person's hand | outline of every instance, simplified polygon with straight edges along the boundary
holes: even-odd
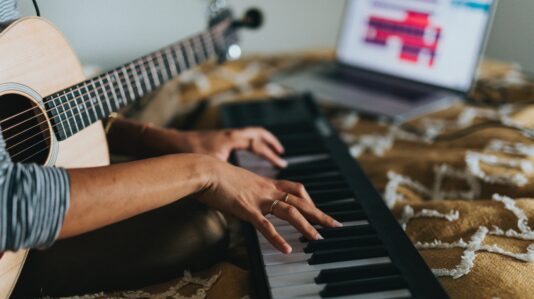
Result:
[[[227,161],[230,155],[233,150],[243,149],[248,150],[266,159],[279,168],[283,168],[287,166],[287,162],[278,156],[284,152],[284,148],[276,137],[265,129],[257,127],[249,127],[247,128],[226,130],[204,131],[179,131],[171,130],[167,132],[169,141],[173,143],[177,151],[212,155],[222,161]]]
[[[327,227],[338,227],[342,225],[315,207],[310,197],[302,185],[294,182],[273,180],[259,176],[244,169],[236,167],[226,163],[216,162],[211,168],[211,178],[205,189],[198,197],[200,201],[211,207],[233,215],[254,225],[274,247],[286,254],[292,251],[291,247],[276,230],[273,225],[265,216],[271,212],[275,216],[288,222],[310,240],[322,239],[318,232],[310,222]],[[274,200],[279,201],[270,212]]]

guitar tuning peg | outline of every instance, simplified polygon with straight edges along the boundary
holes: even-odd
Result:
[[[255,8],[250,8],[252,9],[247,10],[244,16],[239,20],[234,21],[232,24],[235,27],[244,27],[250,29],[256,29],[260,27],[263,23],[263,14],[259,9]]]

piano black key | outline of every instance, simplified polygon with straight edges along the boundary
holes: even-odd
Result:
[[[325,149],[324,143],[322,141],[321,136],[315,133],[305,132],[306,133],[279,135],[276,136],[283,146],[290,149],[292,148],[309,147],[315,147]]]
[[[317,251],[326,250],[332,250],[344,248],[351,248],[367,246],[372,245],[377,245],[381,244],[381,242],[377,235],[369,235],[365,236],[346,237],[340,238],[332,238],[320,240],[310,240],[304,248],[304,253],[312,253]]]
[[[317,230],[325,239],[332,238],[348,237],[355,236],[367,235],[376,233],[372,226],[367,224],[368,225],[361,225],[347,226],[335,228],[323,228]],[[307,242],[307,239],[303,237],[299,238],[303,242]]]
[[[317,204],[341,199],[354,198],[354,193],[349,189],[337,189],[333,190],[328,190],[322,191],[308,192],[313,201]]]
[[[317,284],[337,282],[351,280],[369,278],[389,276],[398,274],[398,270],[393,263],[384,263],[382,264],[368,265],[348,267],[332,269],[321,270],[318,275],[314,280]]]
[[[406,287],[406,284],[401,275],[392,275],[391,276],[372,278],[359,279],[357,280],[340,282],[328,283],[320,293],[321,297],[325,298],[359,294],[390,290],[402,289]]]
[[[359,209],[355,209],[353,210],[341,211],[328,213],[328,216],[329,215],[335,219],[340,222],[354,221],[363,220],[367,220],[367,217],[364,210]]]
[[[259,243],[249,242],[253,260],[251,266],[255,273],[262,273],[255,282],[258,293],[268,298],[297,298],[320,299],[322,290],[327,296],[344,293],[349,295],[343,298],[365,299],[379,299],[408,297],[421,298],[448,298],[445,293],[395,219],[342,142],[309,96],[296,96],[292,99],[231,105],[221,108],[221,117],[227,127],[262,126],[273,132],[285,146],[290,170],[281,175],[284,179],[301,182],[314,197],[318,206],[344,223],[345,227],[318,229],[326,240],[309,242],[302,240],[301,234],[283,220],[268,217],[294,249],[293,254],[287,256],[277,252],[263,236],[257,235]],[[267,163],[236,155],[238,164],[260,174],[274,179],[279,172]],[[382,264],[392,265],[399,271],[394,273],[382,268]],[[405,284],[394,284],[403,282],[393,277],[402,273]],[[365,265],[378,266],[369,268],[346,269]],[[315,278],[326,277],[324,282],[316,283]],[[247,241],[256,241],[251,235],[247,234]],[[381,223],[377,228],[371,227],[370,223]],[[330,166],[323,161],[335,160]],[[247,230],[254,233],[252,227],[246,226]],[[366,244],[380,241],[384,244]],[[360,245],[357,240],[358,236],[360,241],[367,241]],[[343,219],[360,219],[352,221],[343,221]],[[394,257],[394,263],[388,256]]]
[[[297,134],[304,134],[315,131],[313,124],[306,122],[298,122],[296,123],[291,123],[276,125],[263,125],[263,129],[264,128],[269,131],[276,136],[292,135]]]
[[[281,170],[278,175],[279,178],[289,177],[293,177],[301,175],[306,175],[312,173],[319,173],[331,171],[336,171],[337,167],[334,162],[330,159],[325,159],[321,160],[308,163],[302,163],[291,165],[285,169]]]
[[[308,263],[312,265],[316,264],[320,264],[337,262],[360,259],[365,259],[375,257],[382,257],[387,256],[387,251],[383,246],[375,245],[371,246],[362,247],[331,250],[318,251],[312,254],[312,256],[308,259]]]
[[[287,177],[284,179],[290,180],[301,183],[305,185],[312,183],[323,182],[323,181],[334,180],[338,180],[343,179],[339,172],[335,171],[331,171],[333,172],[330,172],[318,174],[317,173],[313,174],[299,176]]]
[[[316,207],[322,211],[328,214],[328,213],[335,212],[351,210],[356,209],[361,209],[361,204],[356,201],[353,199],[349,199],[351,200],[347,200],[339,202],[332,202],[320,203],[316,204]]]
[[[304,186],[308,192],[319,191],[337,189],[348,189],[348,187],[347,183],[343,180],[338,180],[340,181],[327,181],[319,182],[304,184]]]

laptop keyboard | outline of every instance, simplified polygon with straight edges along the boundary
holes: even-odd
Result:
[[[380,93],[384,93],[394,95],[401,98],[408,99],[418,99],[429,95],[431,91],[417,90],[418,89],[404,87],[397,85],[390,84],[358,74],[351,70],[346,70],[340,67],[336,67],[323,70],[319,72],[319,76],[328,80],[343,84],[355,86],[367,90]]]

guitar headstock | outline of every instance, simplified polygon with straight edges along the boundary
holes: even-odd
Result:
[[[214,1],[209,8],[210,16],[209,27],[213,37],[216,50],[220,62],[227,60],[234,60],[239,58],[241,54],[241,49],[238,44],[239,41],[238,32],[240,28],[257,29],[262,25],[263,17],[261,11],[255,8],[249,9],[241,19],[237,20],[233,17],[232,11],[218,1]]]

